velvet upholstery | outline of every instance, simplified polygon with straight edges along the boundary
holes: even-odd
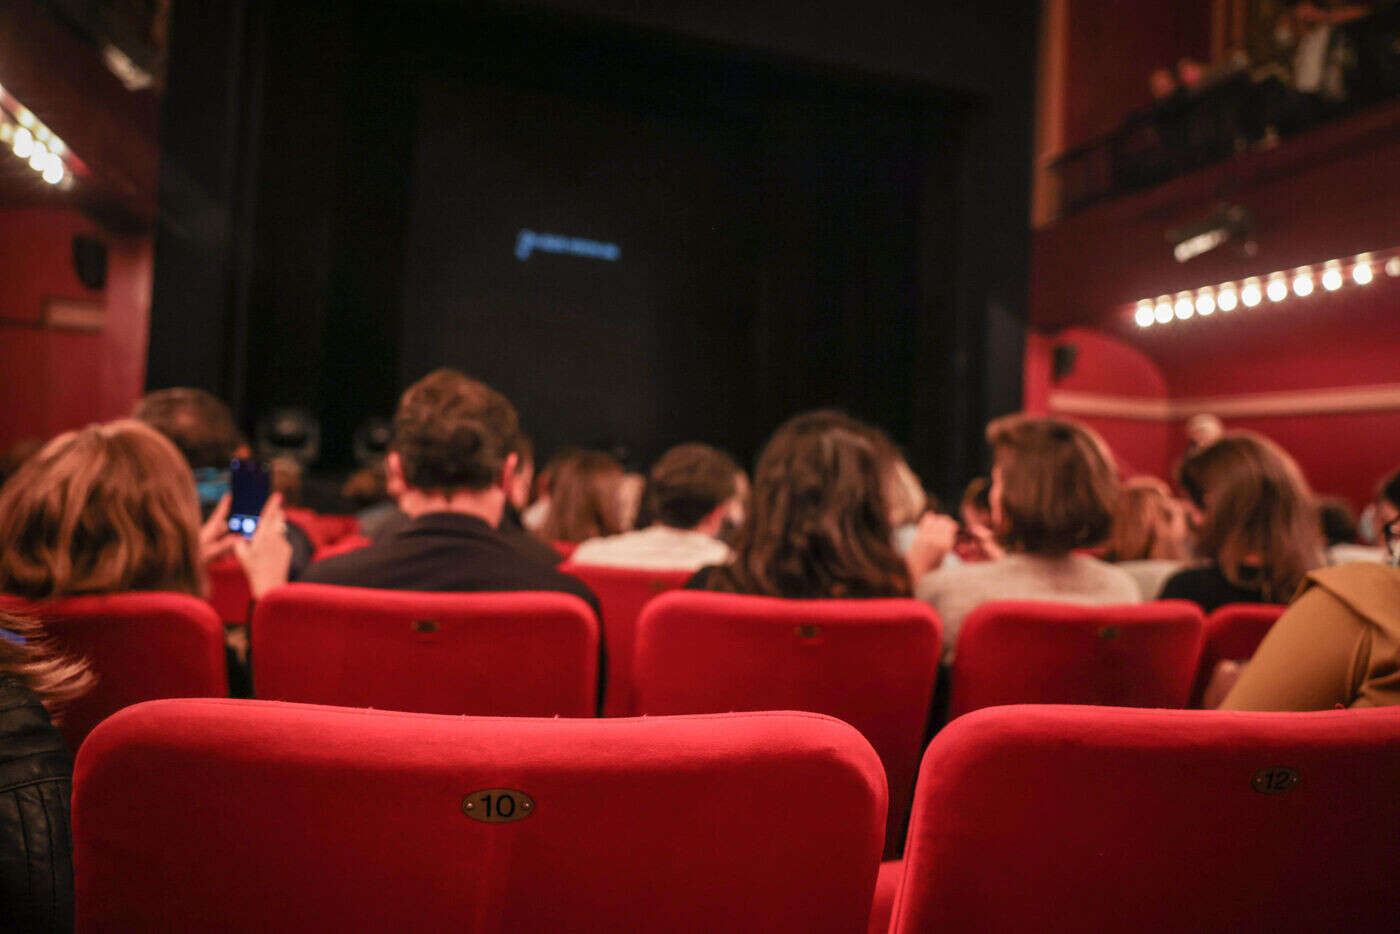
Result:
[[[1014,706],[979,710],[952,723],[937,736],[923,758],[893,932],[1013,931],[1156,932],[1245,931],[1293,932],[1391,930],[1400,916],[1400,890],[1394,879],[1400,832],[1400,707],[1299,713],[1154,710],[1077,706]]]
[[[257,698],[435,713],[504,716],[593,716],[598,688],[599,625],[590,606],[575,595],[551,592],[424,593],[316,584],[289,584],[271,591],[255,608],[252,626],[254,689]]]
[[[890,808],[887,853],[899,851],[930,711],[941,644],[941,624],[931,607],[913,599],[796,600],[700,591],[664,593],[646,605],[640,620],[634,674],[638,714],[683,714],[735,710],[802,709],[837,717],[858,728],[880,754],[890,785]]]
[[[660,593],[681,588],[693,573],[687,570],[659,570],[565,563],[558,569],[583,581],[597,596],[601,609],[604,636],[608,651],[607,683],[603,710],[604,716],[627,716],[634,712],[632,673],[637,621],[645,604]]]
[[[252,599],[246,575],[234,555],[228,554],[216,559],[207,565],[209,588],[208,600],[223,623],[243,625],[248,623]]]
[[[1246,661],[1251,658],[1263,639],[1286,608],[1282,605],[1266,604],[1231,604],[1215,609],[1205,620],[1202,652],[1193,693],[1191,705],[1199,707],[1218,663],[1225,660]]]
[[[56,723],[72,751],[76,751],[92,728],[107,716],[124,707],[144,701],[172,697],[226,697],[228,693],[223,626],[207,602],[186,594],[163,592],[131,592],[31,602],[6,597],[1,605],[41,620],[55,648],[64,654],[86,659],[97,680],[87,693],[65,704]]]
[[[1033,601],[995,601],[978,607],[964,619],[951,672],[949,719],[986,706],[1023,703],[1071,703],[1149,707],[1186,707],[1199,659],[1203,619],[1200,609],[1187,601],[1160,601],[1138,604],[1099,606]]]
[[[885,785],[878,757],[855,729],[829,718],[802,713],[582,720],[450,717],[248,701],[164,701],[132,708],[99,727],[77,759],[73,810],[78,930],[415,931],[547,932],[564,931],[673,931],[858,932],[865,928],[874,888],[885,816]],[[534,803],[530,817],[505,823],[483,823],[465,816],[465,797],[490,788],[523,791]]]

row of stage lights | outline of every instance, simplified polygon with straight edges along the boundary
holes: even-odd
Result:
[[[63,158],[67,150],[65,144],[29,110],[0,88],[0,141],[11,150],[15,157],[22,159],[50,185],[61,185],[72,181]]]
[[[1238,283],[1227,282],[1217,286],[1205,286],[1194,290],[1159,296],[1156,300],[1144,299],[1137,303],[1134,319],[1139,328],[1168,324],[1175,320],[1183,321],[1196,316],[1208,317],[1217,311],[1232,312],[1238,307],[1253,308],[1267,300],[1272,303],[1282,302],[1291,295],[1301,298],[1311,295],[1319,283],[1324,291],[1335,292],[1342,288],[1348,275],[1357,286],[1367,285],[1375,279],[1377,262],[1370,253],[1355,257],[1348,270],[1342,260],[1333,260],[1323,264],[1319,274],[1311,266],[1299,267],[1291,273],[1277,272],[1264,277],[1249,277]],[[1400,255],[1394,255],[1384,263],[1384,272],[1391,277],[1400,277]]]

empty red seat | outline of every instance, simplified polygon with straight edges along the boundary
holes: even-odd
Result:
[[[1187,601],[1166,601],[1110,606],[1089,606],[1054,602],[998,601],[979,606],[963,620],[951,675],[950,718],[987,706],[1024,703],[1064,703],[1148,707],[1186,707],[1199,659],[1203,618],[1198,605]]]
[[[1262,640],[1287,607],[1273,604],[1230,604],[1216,609],[1205,620],[1202,652],[1192,699],[1192,706],[1200,706],[1203,697],[1218,664],[1223,660],[1244,661],[1251,659]]]
[[[647,604],[640,619],[634,671],[638,714],[680,714],[738,710],[801,709],[838,717],[861,731],[879,753],[890,783],[888,850],[895,853],[900,845],[929,716],[941,644],[941,623],[928,605],[912,599],[796,600],[708,592],[684,591],[663,594]]]
[[[951,724],[937,736],[924,756],[892,931],[1019,931],[1173,932],[1238,931],[1293,932],[1391,930],[1400,916],[1400,891],[1393,879],[1400,846],[1400,707],[1294,714],[1024,706],[981,710]]]
[[[241,566],[233,555],[227,554],[209,563],[207,567],[209,586],[208,601],[221,621],[228,624],[242,625],[247,623],[252,600],[247,578]]]
[[[76,750],[97,723],[121,708],[147,700],[177,697],[226,697],[228,692],[223,626],[207,602],[186,594],[159,592],[133,592],[34,602],[5,598],[5,607],[41,620],[55,647],[65,654],[86,659],[97,680],[88,692],[64,705],[58,726],[72,750]]]
[[[607,716],[626,716],[634,711],[632,671],[637,622],[645,604],[660,593],[680,588],[693,574],[689,571],[627,568],[566,563],[558,569],[578,578],[588,585],[599,601],[607,653],[607,677],[603,713]]]
[[[828,718],[794,713],[590,720],[447,717],[247,701],[166,701],[135,707],[104,723],[84,747],[74,769],[73,826],[78,930],[660,931],[858,932],[865,926],[875,882],[885,814],[884,780],[877,756],[853,728]]]
[[[571,594],[526,592],[428,593],[292,583],[270,592],[255,608],[252,630],[254,689],[258,698],[437,713],[509,716],[593,716],[597,704],[599,625],[589,604]]]

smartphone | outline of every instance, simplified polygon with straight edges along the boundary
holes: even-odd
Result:
[[[234,459],[231,463],[230,474],[231,504],[229,520],[229,529],[249,539],[255,532],[260,514],[270,494],[270,482],[267,473],[255,460]]]

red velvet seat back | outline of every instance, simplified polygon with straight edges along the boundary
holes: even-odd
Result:
[[[77,597],[32,603],[6,597],[4,606],[41,620],[55,647],[68,656],[86,658],[97,679],[91,690],[63,706],[58,727],[74,751],[96,724],[119,709],[148,700],[176,697],[226,697],[228,692],[223,627],[207,602],[186,594],[161,592],[133,592]]]
[[[970,931],[1198,932],[1203,931],[1293,932],[1391,930],[1400,916],[1400,890],[1394,878],[1400,830],[1400,708],[1304,713],[1253,713],[1077,707],[1007,707],[978,711],[949,725],[934,740],[923,759],[893,932]]]
[[[372,540],[364,535],[354,533],[342,537],[332,544],[317,549],[312,560],[317,561],[358,550],[372,544]]]
[[[251,601],[251,594],[245,573],[235,557],[229,553],[213,561],[207,566],[209,585],[208,601],[221,621],[225,623],[242,625],[247,623]]]
[[[434,713],[509,716],[593,716],[596,707],[599,628],[592,609],[581,599],[570,594],[525,592],[463,593],[428,593],[292,583],[271,592],[256,606],[252,627],[254,690],[259,698]]]
[[[637,622],[645,604],[662,592],[680,588],[693,574],[689,571],[626,568],[566,563],[558,569],[585,582],[599,600],[608,656],[607,681],[603,713],[607,716],[627,716],[634,711],[632,671]]]
[[[987,706],[1023,703],[1063,703],[1150,707],[1184,707],[1188,703],[1200,652],[1203,615],[1194,602],[1168,601],[1110,606],[1090,606],[1053,602],[999,601],[980,605],[963,620],[951,676],[950,718]]]
[[[676,714],[738,710],[801,709],[837,717],[859,729],[879,754],[890,782],[889,851],[895,853],[901,840],[930,711],[941,644],[941,622],[927,605],[911,599],[841,600],[795,600],[705,592],[685,591],[660,595],[646,606],[640,620],[635,665],[637,713]]]
[[[76,763],[73,814],[78,930],[385,931],[680,931],[851,932],[862,930],[871,904],[885,816],[885,784],[876,755],[854,729],[827,718],[791,713],[604,720],[461,718],[244,701],[153,703],[124,712],[96,731]],[[491,809],[502,815],[501,788],[529,796],[529,817],[495,824],[471,819],[463,808],[470,795],[477,815],[488,808],[481,792],[494,792]],[[512,796],[512,818],[523,812],[523,798]]]
[[[1218,608],[1205,619],[1203,645],[1196,683],[1193,690],[1192,705],[1199,706],[1216,667],[1223,660],[1245,661],[1252,657],[1262,640],[1287,607],[1273,604],[1232,604]]]

